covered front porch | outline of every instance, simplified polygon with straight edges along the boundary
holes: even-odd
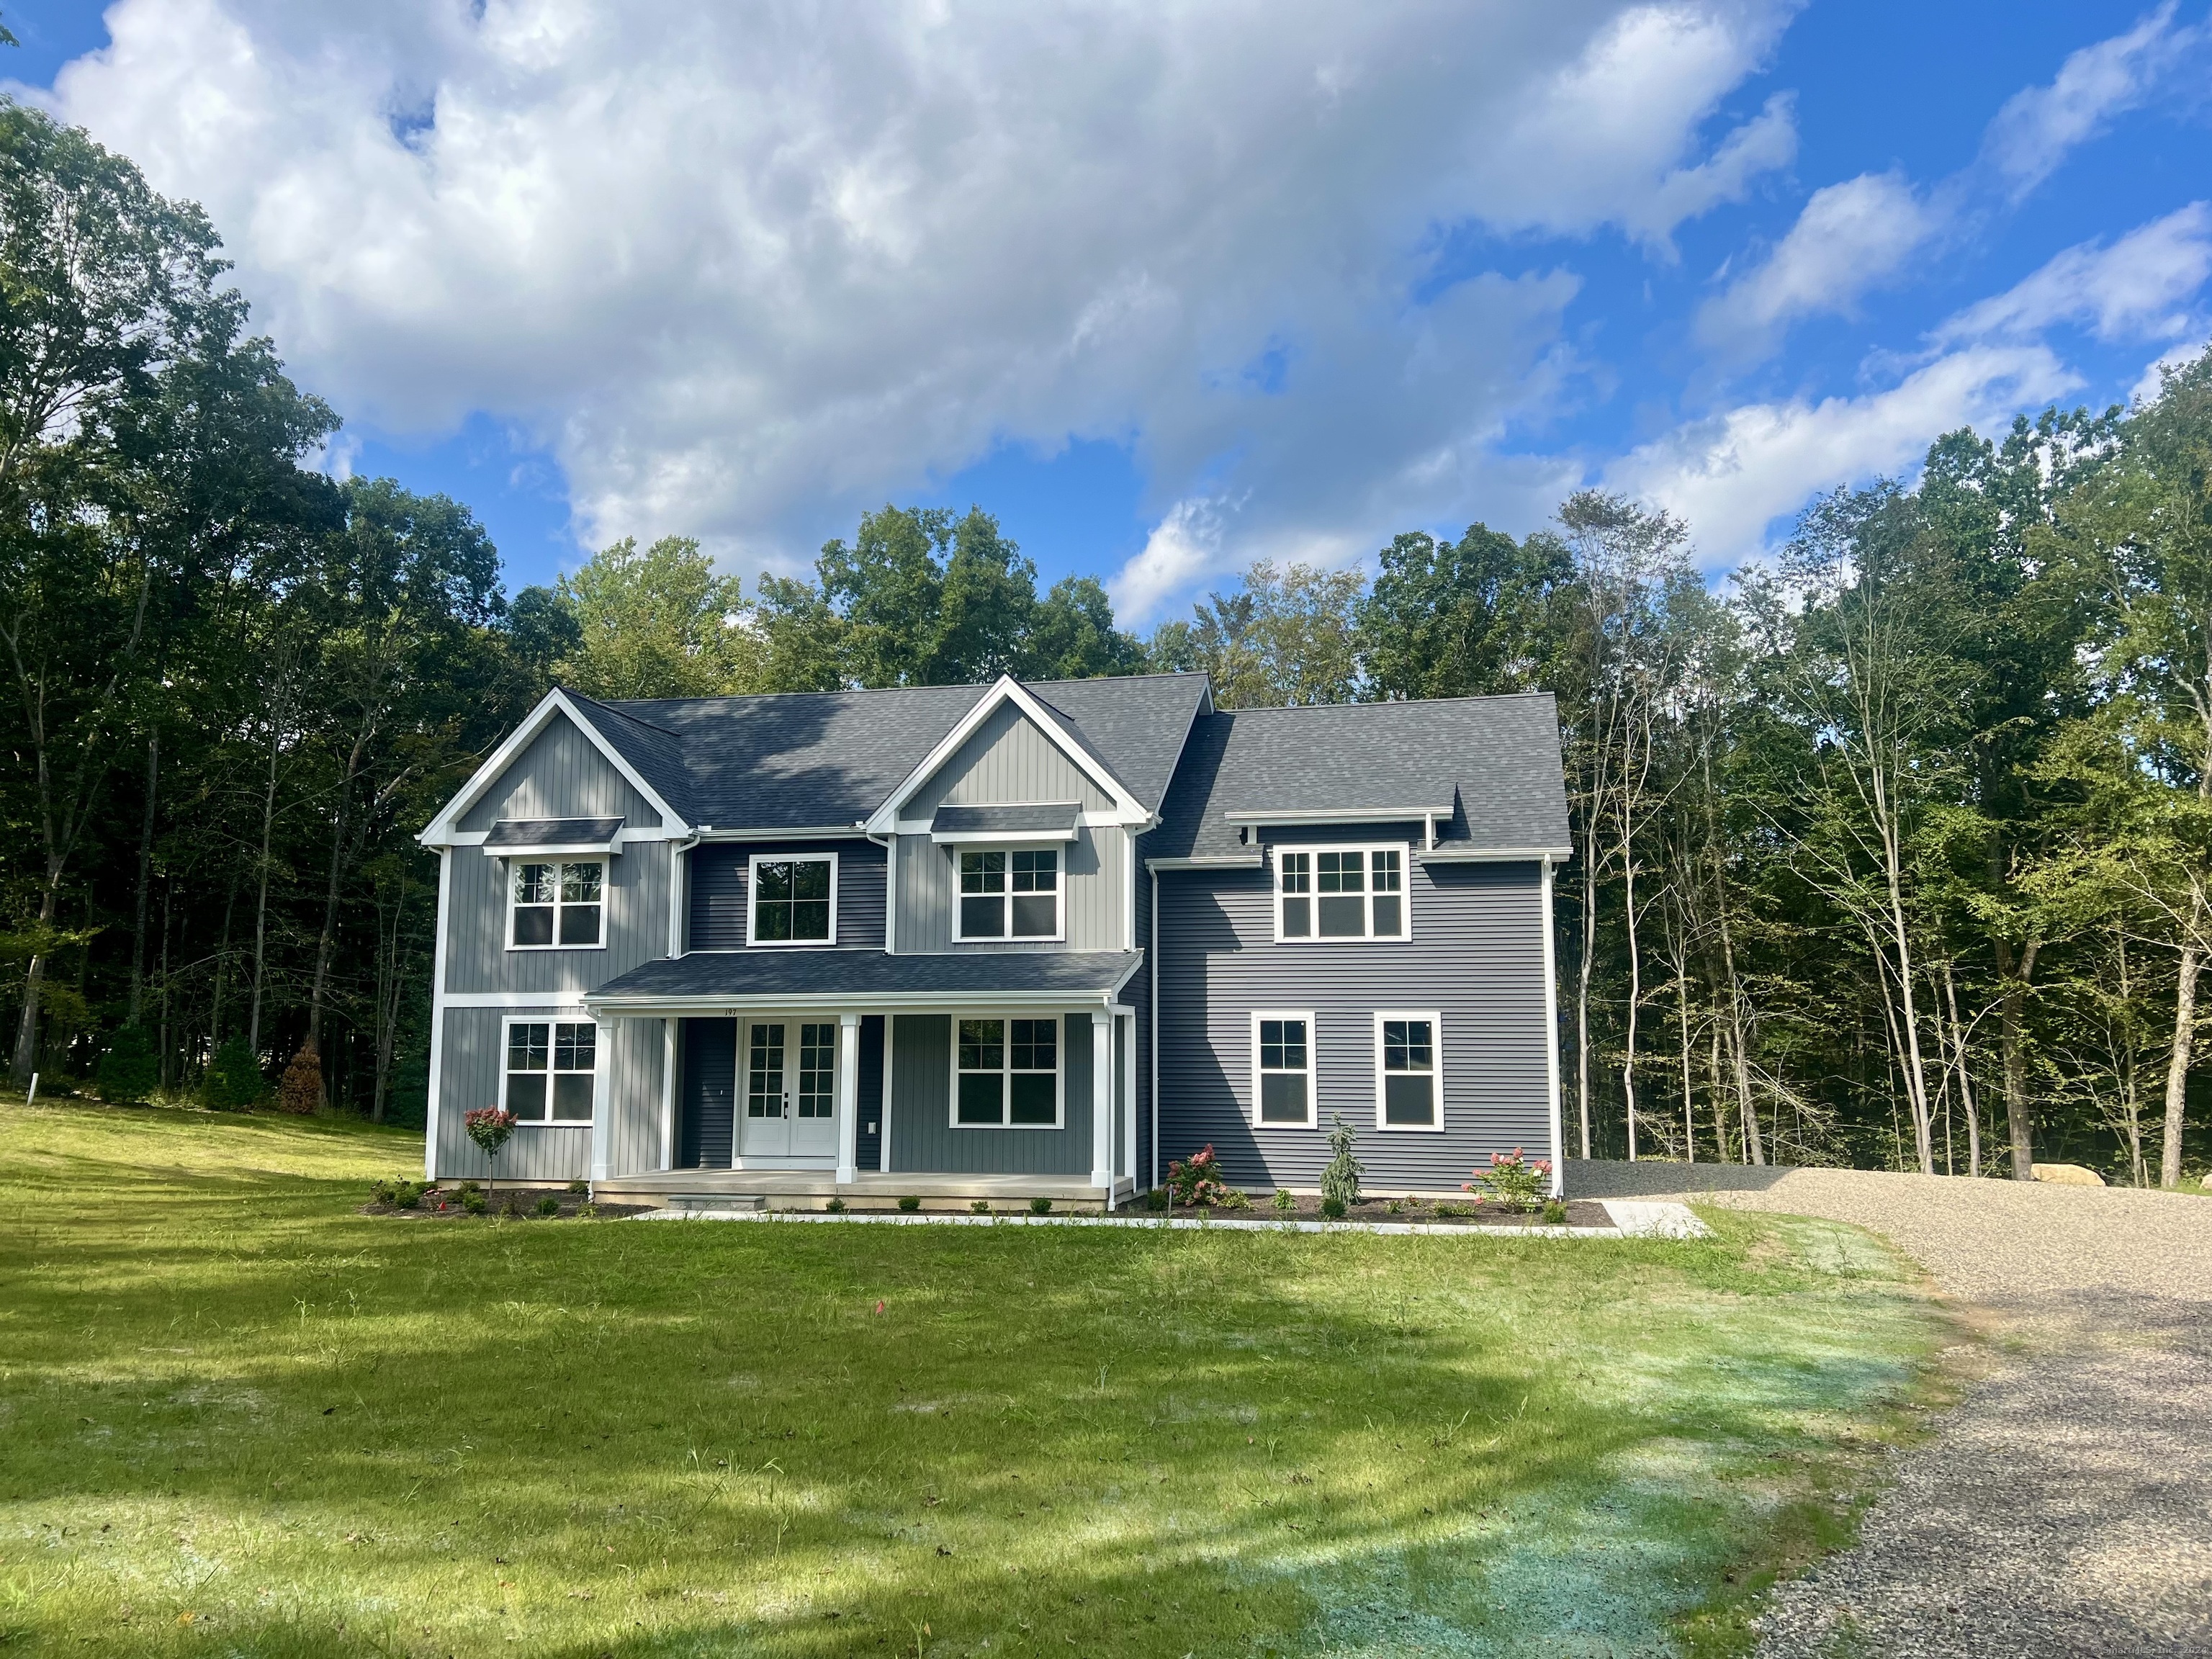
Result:
[[[1139,959],[1127,953],[988,953],[930,957],[834,951],[703,952],[650,963],[603,987],[586,1001],[600,1023],[619,1022],[647,1041],[611,1045],[624,1052],[661,1049],[657,1103],[604,1079],[592,1134],[592,1189],[610,1200],[658,1198],[682,1208],[890,1208],[908,1197],[930,1208],[1026,1208],[1036,1198],[1067,1210],[1108,1208],[1135,1193],[1135,1014],[1116,1000]]]

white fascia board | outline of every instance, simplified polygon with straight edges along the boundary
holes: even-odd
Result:
[[[471,808],[556,714],[564,716],[663,818],[662,830],[688,834],[689,826],[577,708],[561,688],[553,688],[416,837],[426,847],[454,845],[459,820]]]
[[[851,823],[830,826],[719,828],[714,826],[698,826],[694,833],[701,842],[722,842],[777,839],[788,840],[858,839],[866,834],[866,820],[858,820]]]
[[[1058,747],[1073,763],[1114,800],[1115,823],[1150,823],[1153,816],[1132,796],[1125,786],[1069,735],[1037,699],[1011,676],[1002,675],[921,762],[896,787],[866,823],[869,835],[895,834],[898,827],[898,809],[957,751],[960,747],[1000,705],[1010,701]]]
[[[1127,975],[1111,989],[1086,993],[1066,992],[837,993],[801,997],[787,992],[758,995],[623,999],[583,998],[582,1006],[595,1015],[626,1018],[699,1017],[752,1010],[786,1011],[817,1006],[852,1009],[908,1011],[1010,1007],[1050,1008],[1071,1012],[1089,1012],[1118,994]]]
[[[1451,810],[1449,805],[1421,807],[1394,807],[1332,809],[1289,809],[1279,811],[1224,812],[1224,820],[1232,824],[1252,825],[1303,823],[1413,822],[1436,817],[1448,817]]]
[[[1072,827],[1064,830],[991,831],[988,830],[943,832],[927,830],[933,842],[939,845],[965,845],[1012,846],[1075,842],[1079,836],[1078,830]],[[908,833],[902,825],[902,833]]]
[[[1416,853],[1417,859],[1425,863],[1486,862],[1531,862],[1556,863],[1567,861],[1572,853],[1570,848],[1507,848],[1474,849],[1435,849]]]

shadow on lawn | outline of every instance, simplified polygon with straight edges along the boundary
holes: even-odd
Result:
[[[41,1233],[46,1273],[0,1269],[15,1340],[3,1389],[15,1451],[0,1453],[5,1497],[58,1526],[174,1528],[222,1571],[196,1592],[179,1583],[159,1629],[118,1626],[97,1552],[54,1545],[76,1566],[70,1629],[135,1651],[464,1650],[520,1634],[535,1653],[963,1651],[981,1640],[1169,1653],[1420,1638],[1447,1651],[1541,1626],[1634,1644],[1748,1545],[1743,1516],[1715,1515],[1709,1470],[1621,1476],[1658,1443],[1702,1445],[1716,1462],[1774,1441],[1778,1410],[1820,1393],[1863,1406],[1903,1370],[1836,1361],[1814,1388],[1795,1358],[1742,1354],[1725,1382],[1651,1416],[1606,1376],[1604,1347],[1652,1340],[1637,1293],[1726,1265],[1721,1246],[1613,1245],[1567,1316],[1544,1305],[1563,1257],[1544,1243],[1119,1232],[483,1223],[433,1229],[345,1216],[354,1184],[159,1170],[119,1181]],[[244,1204],[274,1222],[244,1254],[209,1240]],[[1547,1323],[1590,1346],[1565,1355],[1545,1348]],[[158,1194],[161,1226],[125,1219]]]

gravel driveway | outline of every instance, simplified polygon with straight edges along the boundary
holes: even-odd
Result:
[[[1575,1197],[1668,1197],[1836,1218],[1881,1232],[1926,1266],[1941,1289],[1993,1315],[1998,1335],[1988,1370],[1929,1441],[1899,1458],[1893,1486],[1866,1515],[1858,1547],[1778,1588],[1761,1624],[1760,1659],[1836,1656],[2212,1656],[2212,1199],[2191,1195],[1853,1171],[1568,1162],[1566,1188]]]

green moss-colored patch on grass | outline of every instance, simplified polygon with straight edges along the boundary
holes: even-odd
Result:
[[[1844,1520],[1943,1333],[1908,1273],[1865,1237],[1815,1223],[1720,1214],[1711,1241],[1597,1242],[1071,1229],[804,1226],[492,1219],[435,1225],[358,1213],[369,1181],[415,1165],[414,1137],[321,1121],[0,1103],[0,1651],[207,1655],[605,1654],[1635,1654],[1728,1647],[1736,1590]]]

